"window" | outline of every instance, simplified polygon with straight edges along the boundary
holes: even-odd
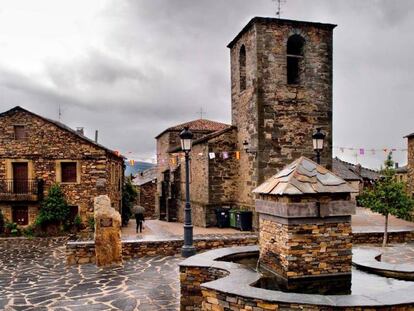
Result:
[[[24,140],[26,138],[26,134],[25,127],[24,125],[14,125],[14,136],[16,140]]]
[[[61,162],[61,182],[72,183],[78,182],[77,181],[77,163],[75,162]]]
[[[239,75],[240,75],[239,79],[240,87],[240,91],[242,91],[246,89],[246,50],[244,45],[242,45],[239,52]]]
[[[299,35],[293,35],[288,39],[287,46],[287,84],[300,84],[300,79],[303,63],[303,55],[304,39]]]

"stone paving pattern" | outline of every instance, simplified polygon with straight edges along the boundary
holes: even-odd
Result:
[[[125,262],[123,267],[107,268],[100,269],[91,264],[69,267],[65,266],[64,239],[16,239],[14,240],[0,240],[0,310],[130,310],[178,310],[179,302],[179,280],[177,263],[182,260],[179,256],[153,257],[146,257]]]
[[[405,243],[392,245],[388,247],[381,249],[383,253],[381,257],[381,261],[393,264],[414,264],[414,242],[410,242],[412,243]]]

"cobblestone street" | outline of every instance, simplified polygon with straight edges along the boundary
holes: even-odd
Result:
[[[64,250],[64,242],[60,240],[51,241],[41,239],[31,240],[17,239],[10,242],[0,241],[0,310],[143,310],[178,310],[179,288],[178,270],[177,263],[182,259],[178,257],[150,257],[126,261],[123,267],[102,269],[90,264],[70,267],[65,267]]]

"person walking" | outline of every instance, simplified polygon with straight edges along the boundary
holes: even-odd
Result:
[[[136,223],[136,233],[142,233],[143,227],[143,222],[145,222],[145,216],[144,218],[145,209],[144,207],[137,205],[135,207],[134,205],[133,211],[135,215]]]

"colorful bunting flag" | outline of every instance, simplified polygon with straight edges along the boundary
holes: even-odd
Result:
[[[209,159],[215,159],[215,157],[216,157],[214,152],[210,152],[209,155]]]

